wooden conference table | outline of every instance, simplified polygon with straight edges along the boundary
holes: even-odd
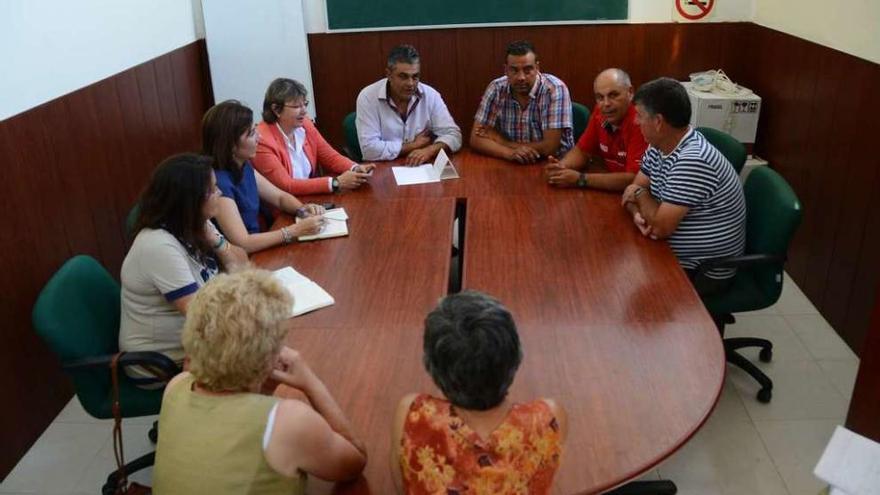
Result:
[[[327,199],[345,207],[349,215],[349,237],[278,247],[254,255],[255,264],[270,269],[291,265],[331,292],[337,304],[291,320],[288,343],[302,353],[331,390],[368,446],[369,460],[363,477],[354,483],[333,485],[312,478],[309,492],[394,494],[390,468],[390,434],[392,415],[400,398],[411,391],[439,394],[421,365],[422,323],[425,315],[448,290],[453,221],[456,210],[464,219],[460,272],[463,288],[482,290],[499,298],[515,315],[525,356],[511,391],[511,398],[520,402],[538,397],[554,397],[568,410],[569,432],[553,493],[600,493],[651,469],[685,443],[707,419],[719,396],[726,366],[720,336],[667,245],[640,236],[619,204],[618,194],[551,188],[542,179],[542,167],[515,165],[463,151],[452,157],[462,178],[431,184],[397,187],[388,164],[380,164],[368,188]]]

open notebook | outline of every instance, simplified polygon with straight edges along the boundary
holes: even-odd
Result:
[[[291,267],[286,267],[273,272],[274,275],[293,296],[294,302],[291,312],[291,318],[328,306],[332,305],[336,302],[332,296],[316,283],[298,272]]]
[[[300,236],[298,238],[299,241],[307,241],[332,238],[350,235],[346,224],[348,217],[344,208],[336,208],[331,210],[327,210],[323,215],[325,222],[320,232],[316,234]],[[301,219],[297,218],[298,223]]]

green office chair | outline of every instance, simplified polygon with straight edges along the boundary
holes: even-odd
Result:
[[[344,151],[346,152],[347,156],[356,162],[362,162],[363,159],[360,147],[356,125],[356,112],[350,112],[343,120],[342,126],[346,142],[346,147]]]
[[[587,127],[590,117],[590,112],[589,108],[582,104],[576,102],[572,102],[572,109],[573,141],[576,143]]]
[[[133,241],[135,236],[137,233],[133,231],[138,216],[140,212],[140,205],[137,201],[132,207],[126,217],[125,224],[125,232],[126,236],[129,241]]]
[[[33,308],[32,321],[37,333],[60,359],[64,370],[71,378],[78,398],[83,407],[91,416],[101,419],[113,418],[110,361],[118,351],[118,336],[120,320],[120,286],[93,257],[78,255],[67,261],[51,278],[40,293]],[[119,399],[122,417],[135,417],[159,414],[163,389],[148,390],[138,387],[120,368],[119,373]],[[165,381],[180,371],[176,364],[163,354],[152,352],[128,352],[119,359],[119,366],[144,365],[163,373],[163,379],[146,380],[141,383]],[[126,472],[131,473],[152,465],[155,453],[150,453],[126,464]],[[118,482],[116,470],[108,478],[102,493],[113,493]],[[157,432],[155,423],[149,434],[151,441],[156,442]]]
[[[696,130],[700,132],[706,139],[728,159],[738,174],[742,171],[747,157],[747,153],[745,148],[738,140],[722,131],[713,128],[703,127],[698,127]]]
[[[704,261],[698,268],[698,276],[703,276],[707,270],[714,268],[738,268],[729,290],[702,299],[715,322],[723,337],[725,325],[736,322],[732,313],[752,311],[768,307],[777,301],[782,291],[784,261],[789,244],[801,220],[802,210],[798,198],[787,182],[776,172],[768,167],[757,167],[747,178],[744,188],[747,210],[745,251],[743,255]],[[755,379],[762,386],[757,395],[758,400],[765,403],[771,401],[773,383],[760,369],[735,351],[744,347],[760,347],[759,360],[769,362],[772,358],[772,342],[757,338],[724,338],[724,344],[727,361],[739,367]]]

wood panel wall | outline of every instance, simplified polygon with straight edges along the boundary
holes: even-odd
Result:
[[[200,139],[200,119],[212,100],[203,41],[186,46],[87,87],[0,122],[0,149],[4,158],[4,172],[0,187],[0,274],[2,337],[0,352],[0,388],[7,398],[5,407],[0,408],[0,479],[4,478],[71,397],[72,390],[60,369],[59,362],[33,332],[30,320],[31,309],[41,287],[65,260],[78,253],[95,256],[117,278],[126,247],[122,221],[156,163],[174,152],[198,150]]]
[[[686,80],[690,72],[721,67],[736,81],[753,89],[764,99],[755,152],[765,158],[791,182],[805,206],[804,221],[790,249],[789,272],[818,309],[857,353],[862,349],[880,270],[880,216],[868,214],[870,198],[880,197],[880,156],[861,143],[871,143],[871,112],[880,102],[880,66],[844,53],[751,23],[725,23],[717,24],[664,24],[473,28],[308,35],[319,126],[332,144],[342,147],[341,119],[354,108],[359,89],[383,76],[385,56],[393,45],[411,42],[421,52],[423,81],[439,90],[466,137],[486,83],[502,74],[504,46],[510,41],[526,37],[535,44],[542,70],[561,77],[569,86],[574,100],[592,105],[592,80],[601,69],[615,65],[629,71],[635,85],[663,75]]]
[[[873,313],[863,351],[860,357],[860,365],[846,422],[846,427],[880,443],[880,292],[875,300]]]
[[[739,48],[744,54],[740,79],[764,98],[755,152],[765,158],[792,184],[804,205],[804,220],[794,239],[787,269],[812,302],[855,352],[862,352],[880,273],[880,219],[870,211],[873,198],[880,197],[880,156],[871,149],[875,133],[872,111],[880,105],[880,65],[770,29],[753,25]]]
[[[681,78],[695,71],[718,66],[739,68],[741,56],[735,46],[753,26],[749,23],[708,24],[571,25],[444,29],[308,35],[318,123],[325,137],[340,149],[344,141],[341,128],[342,117],[355,109],[356,96],[363,87],[384,77],[387,54],[393,46],[403,43],[413,44],[420,51],[422,81],[440,91],[465,136],[469,134],[474,114],[488,82],[503,74],[504,50],[509,41],[528,38],[535,45],[542,71],[561,77],[569,87],[573,100],[593,106],[592,82],[596,74],[611,65],[627,69],[636,85],[662,75]]]

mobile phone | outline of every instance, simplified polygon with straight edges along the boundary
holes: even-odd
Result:
[[[326,210],[331,210],[336,208],[336,207],[335,203],[329,202],[325,203],[322,203],[321,206]]]

